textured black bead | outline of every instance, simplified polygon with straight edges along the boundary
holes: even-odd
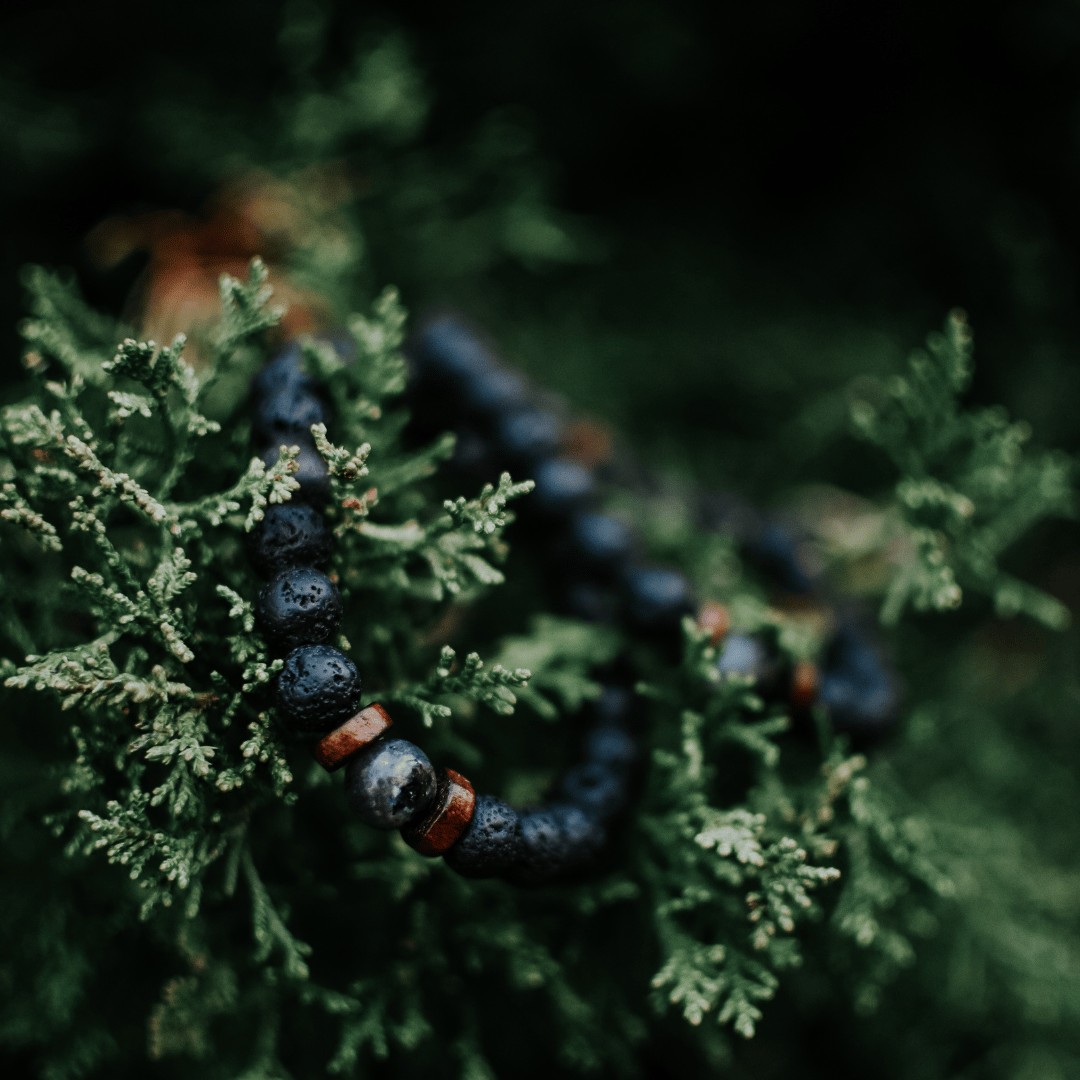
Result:
[[[467,381],[464,396],[465,405],[476,414],[488,418],[493,418],[524,403],[528,394],[528,385],[523,378],[514,373],[503,368],[493,368],[476,374]]]
[[[293,342],[280,352],[269,362],[262,367],[253,380],[251,388],[253,398],[256,402],[277,396],[290,396],[300,391],[315,392],[316,381],[303,369],[301,347],[299,343]]]
[[[773,578],[782,589],[799,594],[810,592],[813,588],[814,578],[810,562],[793,533],[779,525],[770,524],[763,527],[760,532],[747,546],[747,555],[764,573]]]
[[[586,734],[584,745],[584,756],[586,764],[594,764],[613,771],[624,772],[630,768],[637,756],[637,742],[623,726],[616,724],[602,724],[595,727]]]
[[[623,524],[610,516],[592,513],[583,513],[574,516],[570,524],[570,534],[575,554],[589,565],[603,567],[612,567],[629,556],[632,548],[632,534]]]
[[[547,410],[536,408],[522,408],[500,419],[496,432],[496,440],[499,448],[512,462],[531,462],[556,454],[562,438],[562,425],[556,416]]]
[[[278,446],[283,443],[289,445],[305,440],[311,440],[311,425],[327,422],[328,413],[325,405],[315,391],[303,385],[286,388],[276,393],[257,399],[253,411],[253,434],[258,444]]]
[[[600,697],[595,701],[593,708],[597,721],[603,724],[612,724],[626,721],[629,717],[634,704],[634,695],[624,686],[616,684],[609,684],[604,686]]]
[[[837,632],[827,651],[817,699],[829,712],[835,729],[856,733],[873,734],[887,729],[896,718],[900,697],[899,681],[886,665],[866,634],[857,627],[845,626]]]
[[[496,365],[489,350],[463,322],[453,315],[443,315],[428,322],[420,331],[412,350],[422,370],[441,379],[449,379],[460,387],[464,387],[466,380],[489,371]]]
[[[736,674],[749,676],[758,681],[764,677],[770,666],[770,657],[765,643],[758,637],[732,631],[724,640],[717,664],[718,669],[725,674]]]
[[[310,442],[299,440],[285,440],[285,445],[299,445],[299,453],[296,459],[299,469],[293,476],[300,484],[300,490],[293,493],[292,500],[301,499],[315,506],[323,506],[329,501],[331,493],[328,468],[322,457]],[[277,462],[280,455],[279,445],[274,445],[260,454],[264,463],[268,469]]]
[[[328,639],[339,627],[342,616],[342,600],[336,585],[323,573],[311,567],[290,567],[279,572],[261,589],[256,606],[256,616],[260,631],[281,649],[290,650],[305,644],[318,644]]]
[[[642,627],[655,627],[676,622],[678,618],[692,610],[692,604],[689,584],[683,575],[675,571],[657,567],[635,567],[624,576],[628,615],[633,622]]]
[[[520,844],[517,812],[504,801],[489,795],[479,795],[476,800],[472,819],[458,840],[444,855],[447,865],[458,874],[470,878],[489,878],[505,873],[516,865]]]
[[[569,768],[561,779],[560,790],[567,802],[578,807],[601,822],[609,822],[625,808],[627,800],[626,770],[612,767],[598,762],[588,762]]]
[[[435,771],[427,757],[420,748],[402,738],[373,743],[360,752],[346,766],[345,792],[348,805],[370,827],[386,830],[401,829],[426,811],[434,798],[438,785]]]
[[[263,519],[248,536],[248,555],[253,566],[263,577],[268,577],[289,566],[304,565],[321,566],[330,558],[331,540],[322,515],[305,503],[291,501],[284,504],[275,504],[268,507]]]
[[[276,682],[278,712],[289,727],[297,731],[328,732],[345,722],[358,711],[361,693],[361,683],[359,673],[354,663],[337,649],[324,645],[304,645],[289,653]]]
[[[603,826],[593,817],[578,807],[560,804],[545,807],[519,817],[520,848],[517,865],[505,876],[514,884],[530,886],[546,884],[571,871],[588,865],[602,846],[606,836]]]
[[[582,466],[573,461],[563,458],[552,458],[543,462],[534,470],[535,489],[530,497],[533,507],[545,513],[555,515],[568,514],[583,507],[595,493],[596,485],[592,474]]]

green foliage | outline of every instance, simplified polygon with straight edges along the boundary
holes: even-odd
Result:
[[[1002,408],[961,410],[958,400],[971,384],[972,337],[963,312],[953,311],[942,333],[929,336],[926,350],[913,353],[905,376],[896,375],[883,389],[880,402],[860,398],[853,403],[853,416],[858,433],[887,452],[902,476],[895,487],[896,504],[907,527],[906,542],[909,550],[889,589],[882,608],[882,621],[894,624],[908,603],[918,610],[946,610],[960,605],[964,587],[991,596],[998,614],[1007,618],[1022,612],[1055,629],[1068,623],[1068,610],[1054,598],[1002,570],[997,563],[1002,554],[1035,523],[1047,517],[1074,514],[1073,463],[1064,455],[1047,451],[1023,452],[1031,433],[1028,424],[1010,421]]]

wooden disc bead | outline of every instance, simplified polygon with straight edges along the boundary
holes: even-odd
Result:
[[[349,758],[369,744],[392,725],[392,720],[380,704],[372,704],[326,735],[318,742],[314,750],[314,755],[319,764],[331,772],[343,766]]]
[[[797,708],[804,708],[810,706],[814,701],[817,694],[819,678],[817,668],[813,663],[804,660],[797,663],[793,669],[790,693],[791,704]]]
[[[451,769],[447,769],[439,779],[439,786],[430,811],[423,819],[401,830],[402,837],[413,849],[423,855],[433,857],[442,855],[456,842],[472,819],[475,806],[475,792],[469,781]]]

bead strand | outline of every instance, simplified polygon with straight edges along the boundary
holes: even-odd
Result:
[[[689,581],[679,572],[642,561],[639,542],[621,522],[597,510],[602,487],[631,487],[646,495],[654,485],[638,462],[608,452],[599,454],[592,468],[567,456],[568,434],[575,428],[551,396],[538,394],[519,376],[505,368],[481,336],[452,312],[427,320],[408,348],[413,368],[412,401],[419,426],[433,431],[444,426],[448,404],[457,417],[458,448],[452,463],[461,470],[490,480],[505,468],[516,468],[535,478],[536,489],[521,512],[548,534],[548,571],[565,610],[585,619],[620,622],[629,630],[678,647],[678,622],[695,607]],[[805,661],[790,666],[760,637],[730,630],[717,605],[705,604],[699,611],[699,622],[714,634],[720,672],[750,675],[762,697],[804,710],[815,703],[827,711],[833,728],[867,744],[887,733],[896,719],[901,686],[872,630],[860,616],[831,602],[821,576],[808,566],[793,532],[764,518],[744,500],[725,492],[699,496],[692,508],[698,526],[734,535],[747,559],[791,599],[818,604],[830,612],[835,625],[818,665]]]
[[[300,446],[300,488],[291,502],[270,507],[248,542],[251,565],[268,580],[256,604],[257,624],[273,650],[285,657],[276,685],[278,717],[295,733],[320,736],[312,751],[319,764],[331,772],[344,768],[346,803],[366,825],[385,830],[399,830],[407,843],[424,856],[443,856],[453,870],[471,879],[498,876],[524,886],[537,886],[589,865],[605,844],[608,828],[626,804],[636,745],[626,725],[632,698],[623,687],[608,687],[597,707],[597,721],[585,740],[585,760],[563,776],[560,802],[520,813],[495,796],[476,795],[470,782],[452,769],[437,771],[420,748],[403,739],[387,737],[393,720],[378,703],[358,710],[362,683],[354,662],[328,643],[340,626],[343,602],[334,582],[319,569],[330,559],[330,535],[317,506],[328,500],[329,484],[326,468],[311,442],[310,425],[329,419],[315,383],[303,372],[299,346],[291,344],[263,368],[252,384],[253,434],[264,461],[273,463],[285,443]]]

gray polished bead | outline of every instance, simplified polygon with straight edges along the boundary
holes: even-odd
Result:
[[[436,793],[437,777],[429,759],[417,746],[403,739],[392,739],[372,744],[352,759],[346,767],[345,792],[349,807],[367,824],[375,828],[387,830],[400,829],[426,811]]]

